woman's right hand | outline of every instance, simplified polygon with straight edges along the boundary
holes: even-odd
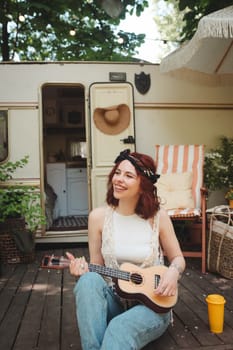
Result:
[[[72,253],[66,252],[66,255],[67,257],[70,261],[69,269],[72,276],[79,277],[85,273],[89,271],[88,266],[88,264],[86,260],[85,261],[85,257],[77,258],[74,257]]]

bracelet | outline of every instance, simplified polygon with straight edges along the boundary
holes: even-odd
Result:
[[[173,262],[173,263],[170,264],[170,267],[174,267],[179,273],[180,278],[181,277],[183,272],[183,269],[177,264]]]

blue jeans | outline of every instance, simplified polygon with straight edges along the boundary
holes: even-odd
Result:
[[[76,305],[76,312],[78,325],[80,333],[82,348],[84,350],[136,350],[141,349],[150,342],[156,339],[164,333],[168,326],[170,321],[170,312],[163,314],[158,314],[143,305],[139,304],[125,311],[119,298],[108,285],[104,279],[98,274],[94,272],[88,272],[81,276],[74,289]]]

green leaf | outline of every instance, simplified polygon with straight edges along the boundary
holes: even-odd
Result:
[[[9,0],[5,0],[7,12],[12,16],[10,20],[2,10],[0,13],[0,23],[3,33],[7,32],[7,35],[2,36],[1,49],[1,56],[6,62],[18,56],[20,60],[36,61],[47,60],[112,60],[117,56],[119,60],[124,60],[125,56],[120,54],[121,50],[121,46],[117,40],[116,30],[120,20],[124,18],[127,13],[131,14],[135,11],[139,16],[146,6],[148,6],[148,1],[143,0],[122,0],[123,10],[118,18],[112,18],[102,9],[100,1],[86,2],[88,1],[66,0],[59,0],[53,1],[47,0],[35,1],[27,0],[21,1]],[[141,42],[136,36],[134,42],[127,45],[127,57],[133,56],[135,52],[135,48],[140,46]],[[18,19],[18,13],[24,14],[24,22],[20,22]],[[71,37],[70,33],[71,28],[76,31],[76,35]],[[102,49],[96,51],[96,46]]]

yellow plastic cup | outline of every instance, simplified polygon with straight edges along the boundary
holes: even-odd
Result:
[[[223,296],[216,294],[211,294],[206,297],[206,301],[208,306],[208,316],[210,331],[213,333],[221,333],[223,332],[224,318],[224,306],[226,302],[226,301]]]

